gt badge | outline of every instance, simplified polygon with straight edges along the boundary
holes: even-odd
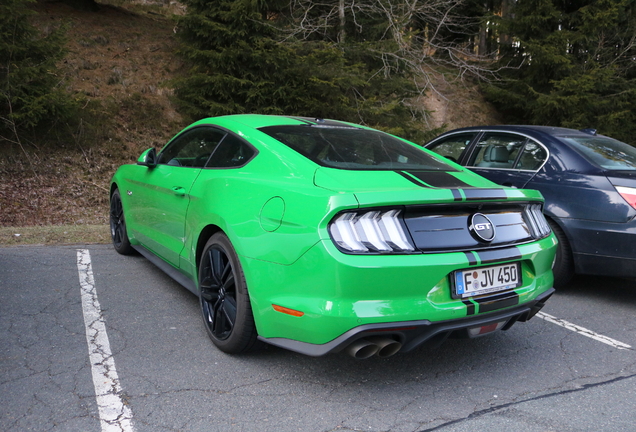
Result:
[[[486,242],[491,242],[495,237],[495,229],[494,225],[489,218],[484,215],[480,213],[475,213],[470,217],[469,222],[469,231],[474,238],[479,241]]]

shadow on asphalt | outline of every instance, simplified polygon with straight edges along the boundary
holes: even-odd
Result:
[[[636,307],[636,279],[616,278],[599,276],[581,275],[576,275],[568,285],[557,290],[558,295],[565,295],[575,297],[582,297],[620,303],[633,303]]]

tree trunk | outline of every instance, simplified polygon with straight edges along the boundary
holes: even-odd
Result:
[[[509,20],[511,13],[511,7],[510,0],[502,0],[501,7],[501,15],[503,20]],[[511,39],[509,35],[501,33],[499,39],[500,45],[505,45],[507,46],[511,44]]]
[[[345,0],[339,0],[339,24],[338,41],[339,43],[343,43],[345,42],[346,34],[345,27],[346,23],[345,14]]]

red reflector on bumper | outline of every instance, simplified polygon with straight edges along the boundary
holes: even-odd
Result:
[[[302,317],[304,314],[304,312],[299,311],[280,306],[278,305],[272,304],[272,306],[275,311],[287,314],[298,317]]]

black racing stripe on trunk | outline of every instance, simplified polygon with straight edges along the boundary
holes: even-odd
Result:
[[[510,247],[503,249],[482,251],[478,251],[477,254],[481,263],[482,264],[486,264],[503,261],[514,260],[520,260],[522,256],[517,247]]]
[[[466,199],[470,201],[475,200],[493,200],[506,199],[507,197],[505,190],[501,189],[463,189]]]
[[[429,188],[429,186],[408,174],[408,173],[400,171],[395,171],[395,172],[416,185],[425,188]]]
[[[465,299],[461,302],[467,307],[467,316],[474,315],[475,313],[475,304],[470,301],[471,300]]]
[[[484,313],[489,312],[508,307],[514,306],[519,304],[519,295],[514,292],[508,292],[495,296],[484,298],[477,298],[473,299],[479,304],[479,313]]]
[[[436,188],[464,188],[471,187],[471,185],[467,184],[448,172],[438,171],[405,171],[409,174],[429,185]]]
[[[460,191],[456,189],[452,189],[451,191],[453,195],[454,199],[454,201],[462,201],[463,199],[463,198]]]
[[[477,265],[478,262],[472,252],[464,252],[467,258],[469,265]]]

